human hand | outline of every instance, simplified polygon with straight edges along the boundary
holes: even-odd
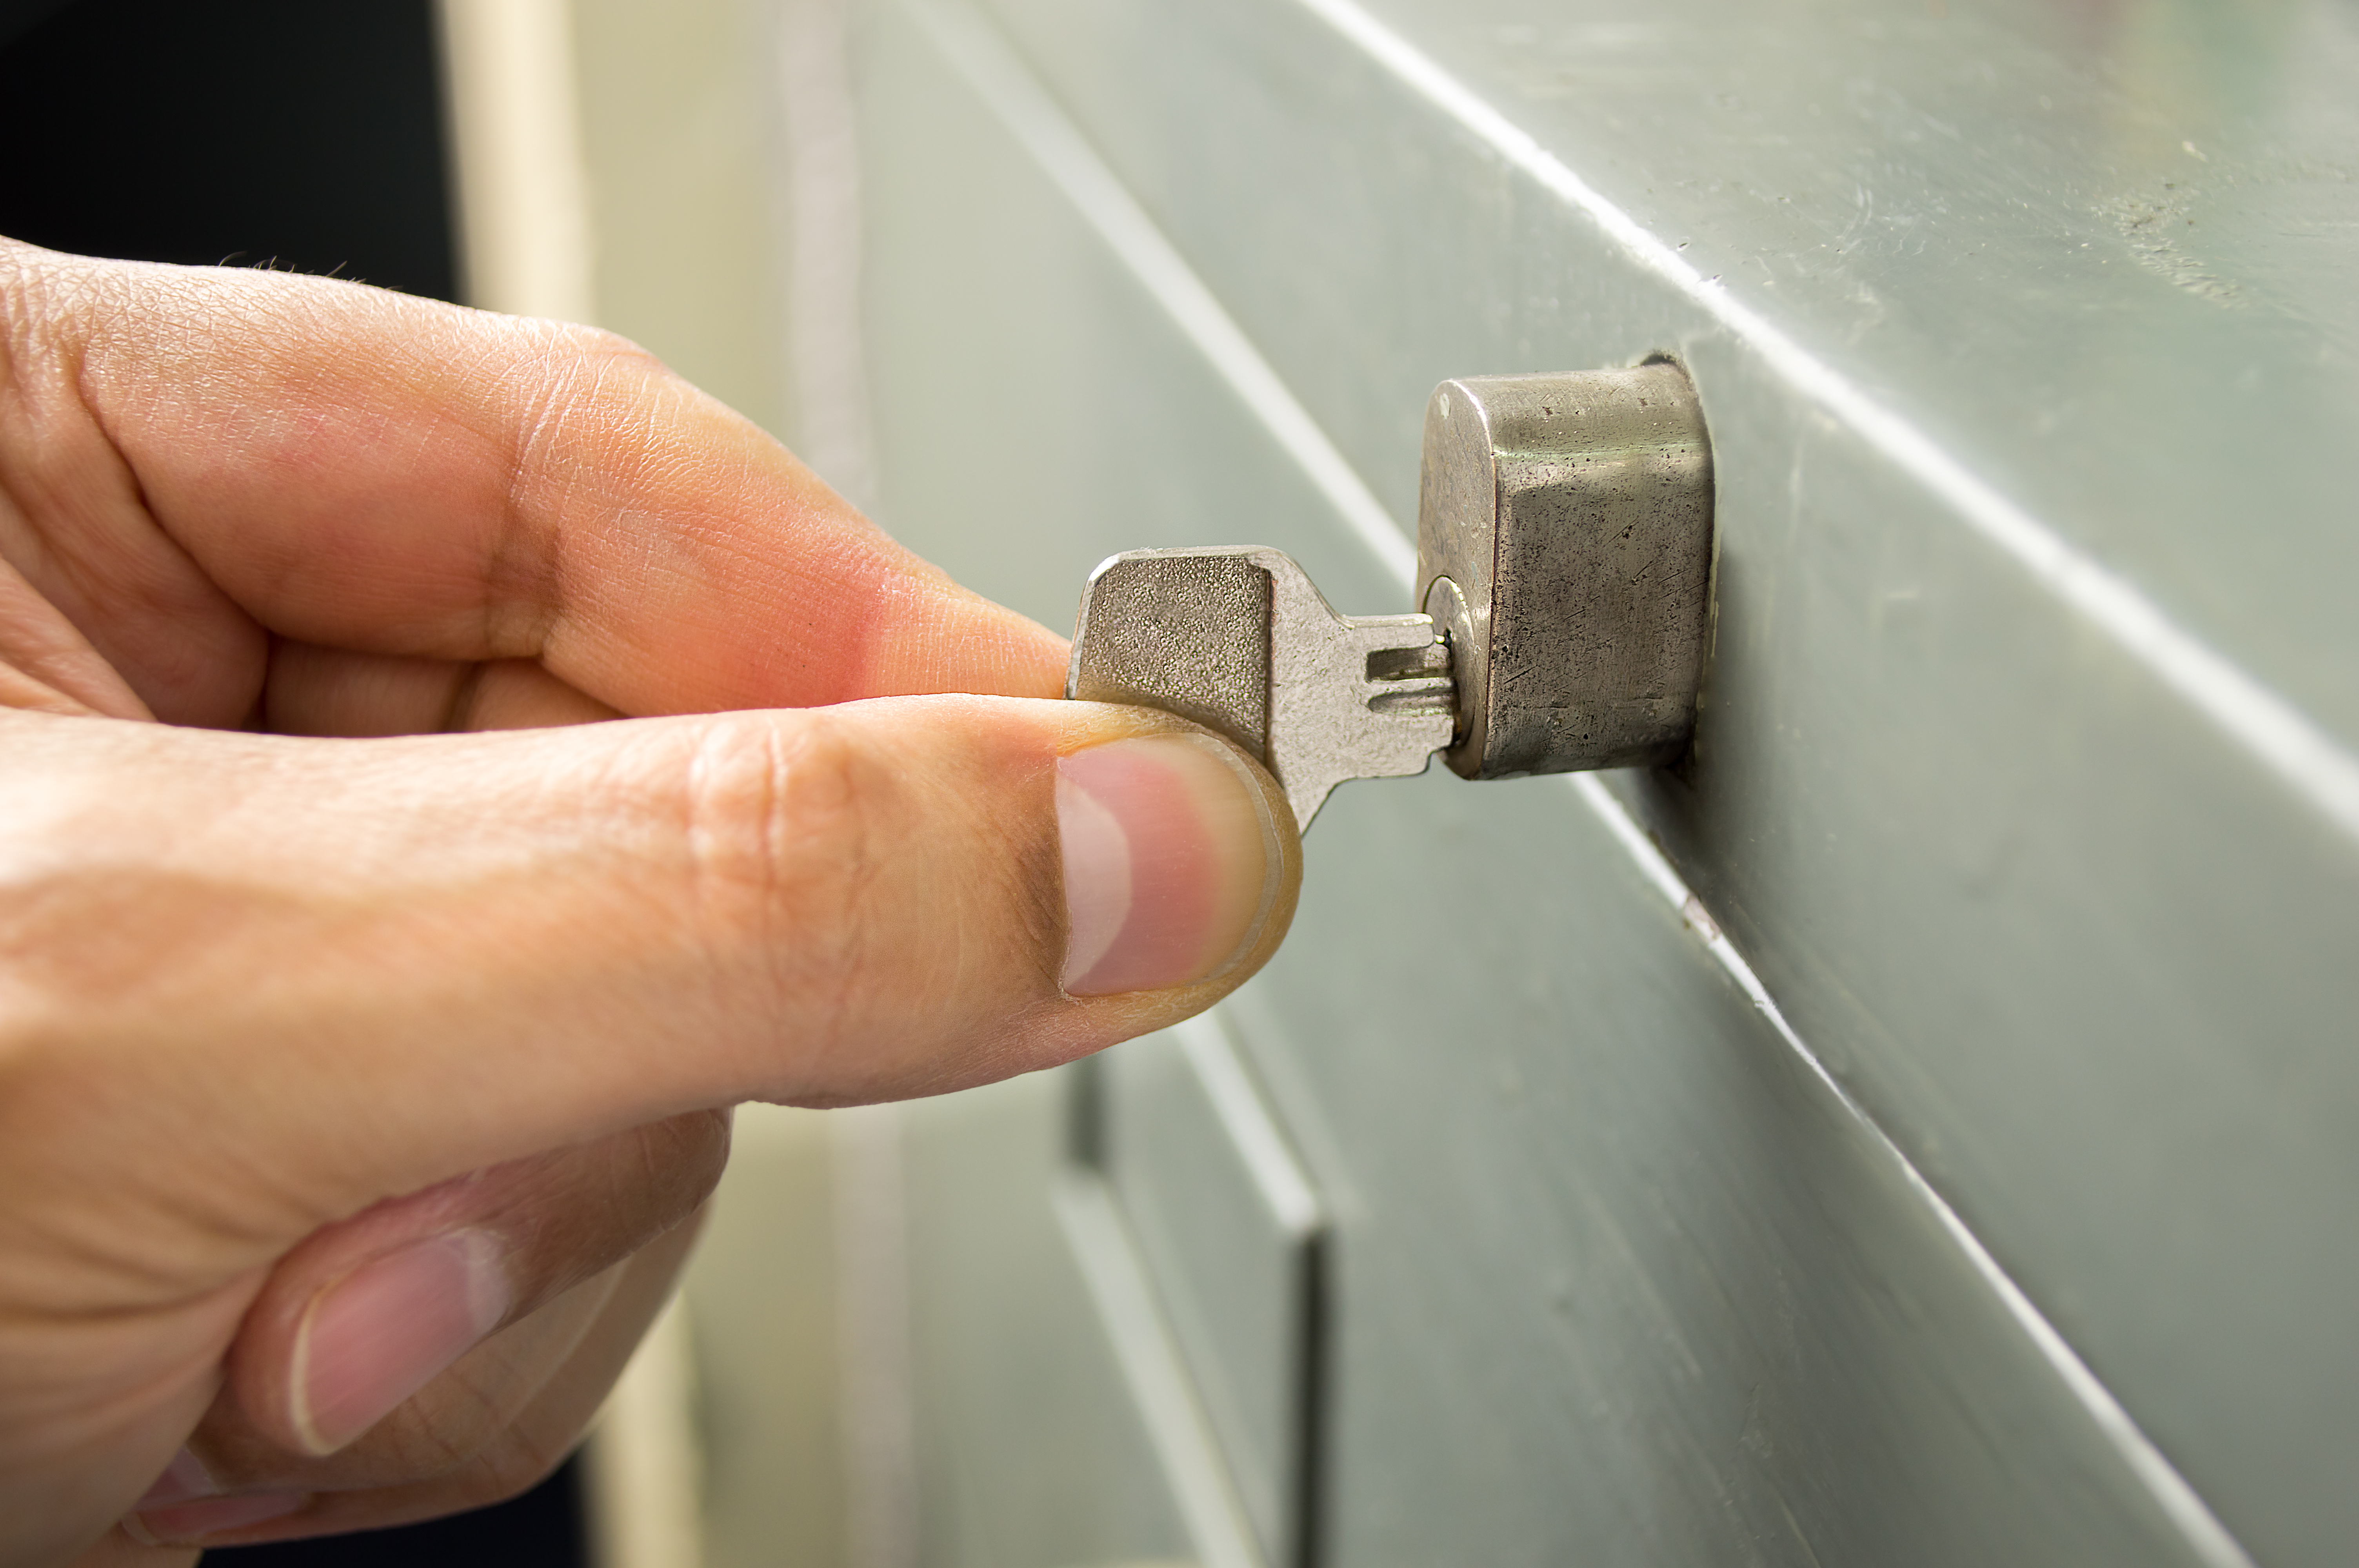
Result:
[[[1060,1062],[1201,1010],[1260,966],[1289,920],[1300,860],[1290,816],[1267,779],[1223,743],[1154,714],[1059,700],[1060,640],[963,591],[876,533],[767,438],[609,336],[459,310],[324,279],[84,262],[0,242],[0,1565],[188,1563],[168,1542],[268,1541],[430,1517],[515,1492],[562,1457],[667,1292],[726,1148],[726,1107],[747,1098],[823,1105],[938,1092]]]

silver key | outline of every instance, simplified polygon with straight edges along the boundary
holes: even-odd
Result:
[[[1066,689],[1067,697],[1159,708],[1223,734],[1265,764],[1277,780],[1304,830],[1334,786],[1351,779],[1419,774],[1434,752],[1451,743],[1455,698],[1448,649],[1427,614],[1350,618],[1337,615],[1300,568],[1283,552],[1258,546],[1133,551],[1111,557],[1091,575],[1082,599]]]

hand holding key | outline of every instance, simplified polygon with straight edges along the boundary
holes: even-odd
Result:
[[[1287,802],[1243,753],[1161,713],[1058,700],[1062,640],[962,590],[867,524],[763,433],[605,333],[485,315],[317,277],[95,263],[0,242],[0,1568],[187,1568],[196,1547],[359,1530],[483,1504],[528,1486],[566,1453],[672,1283],[728,1146],[727,1105],[748,1097],[823,1104],[931,1093],[1049,1065],[1196,1012],[1253,972],[1284,934],[1300,864]]]

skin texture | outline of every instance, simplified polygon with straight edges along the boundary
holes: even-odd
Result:
[[[1251,769],[1284,827],[1272,916],[1217,979],[1083,999],[1059,989],[1066,931],[1055,801],[1058,760],[1096,744],[1185,729],[1155,714],[1060,701],[1061,640],[961,589],[864,521],[772,440],[611,335],[467,311],[324,279],[89,262],[0,242],[0,1565],[187,1563],[190,1549],[141,1544],[116,1524],[186,1444],[223,1491],[299,1493],[298,1511],[220,1539],[270,1541],[429,1517],[512,1495],[561,1460],[668,1292],[727,1151],[727,1107],[750,1098],[819,1106],[935,1093],[1058,1063],[1200,1011],[1260,967],[1290,917],[1299,855],[1282,799]],[[492,1236],[511,1303],[503,1325],[354,1442],[310,1453],[293,1412],[298,1328],[324,1290],[409,1243],[458,1231]]]

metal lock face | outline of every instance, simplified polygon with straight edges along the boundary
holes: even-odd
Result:
[[[1441,383],[1430,400],[1424,429],[1417,600],[1447,638],[1457,690],[1457,730],[1444,759],[1462,777],[1477,778],[1671,762],[1683,752],[1691,732],[1706,648],[1712,564],[1712,483],[1708,440],[1692,386],[1676,364],[1652,363],[1634,368],[1560,374],[1467,378]]]

